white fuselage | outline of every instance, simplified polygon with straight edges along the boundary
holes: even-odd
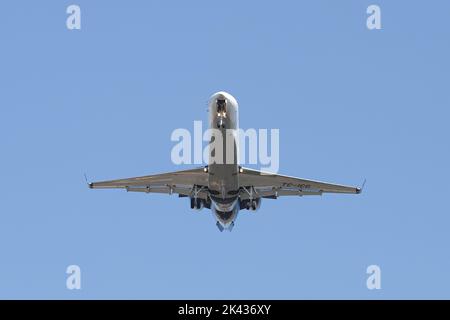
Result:
[[[209,153],[208,174],[209,172],[208,187],[210,192],[211,208],[221,226],[225,229],[231,229],[239,211],[239,165],[238,161],[239,157],[239,143],[238,130],[239,126],[238,117],[238,104],[235,98],[231,95],[225,92],[217,92],[211,96],[208,103],[209,121],[209,126],[211,133],[211,141]]]

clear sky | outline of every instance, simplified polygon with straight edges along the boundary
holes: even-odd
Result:
[[[450,298],[450,276],[449,143],[450,5],[448,1],[179,1],[8,1],[0,5],[0,180],[0,298],[180,298],[268,298],[272,299],[329,298]],[[356,186],[368,178],[363,195],[331,195],[263,201],[259,212],[242,211],[232,232],[219,233],[210,210],[191,211],[188,200],[174,196],[127,193],[122,190],[88,190],[82,173],[95,181],[191,168],[172,164],[170,133],[177,128],[193,129],[193,120],[207,120],[206,103],[209,96],[220,89],[230,92],[239,100],[241,128],[280,128],[280,173]],[[81,7],[81,30],[66,29],[66,6],[75,3]],[[81,266],[81,291],[66,289],[66,267],[73,264]],[[375,3],[381,7],[382,30],[366,29],[367,7]],[[373,264],[380,265],[382,290],[368,290],[366,268]]]

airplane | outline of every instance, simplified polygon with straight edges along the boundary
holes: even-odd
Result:
[[[145,176],[114,180],[88,183],[89,188],[96,189],[122,188],[129,192],[176,194],[180,197],[190,197],[190,208],[198,210],[205,208],[210,209],[214,214],[217,226],[220,231],[233,229],[237,217],[240,210],[257,211],[260,207],[262,199],[274,199],[285,196],[298,196],[321,195],[325,193],[360,194],[365,183],[360,187],[349,186],[304,179],[251,169],[243,167],[238,163],[238,152],[234,152],[233,161],[223,162],[217,161],[209,154],[208,166],[198,168]],[[221,90],[211,96],[208,103],[209,121],[210,128],[214,128],[223,134],[223,157],[226,157],[227,149],[227,139],[233,139],[232,144],[235,151],[239,149],[237,137],[224,134],[227,129],[238,129],[238,103],[232,95]]]

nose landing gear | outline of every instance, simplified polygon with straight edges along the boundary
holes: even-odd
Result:
[[[218,119],[217,124],[217,128],[225,128],[226,109],[226,100],[224,99],[218,99],[217,102],[217,113]]]
[[[223,117],[221,116],[220,116],[217,122],[217,128],[222,129],[220,128],[225,128],[225,122]]]

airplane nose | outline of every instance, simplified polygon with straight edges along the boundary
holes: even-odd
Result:
[[[224,101],[225,100],[227,104],[231,106],[235,109],[237,110],[238,106],[236,99],[230,94],[228,92],[222,91],[221,91],[214,93],[210,98],[209,103],[213,104],[218,102],[220,100]]]
[[[226,100],[226,98],[225,94],[221,93],[217,93],[216,98],[215,96],[216,100]]]
[[[215,101],[220,100],[224,100],[228,99],[229,96],[228,93],[227,93],[223,91],[220,91],[215,93],[211,96],[211,100]]]

